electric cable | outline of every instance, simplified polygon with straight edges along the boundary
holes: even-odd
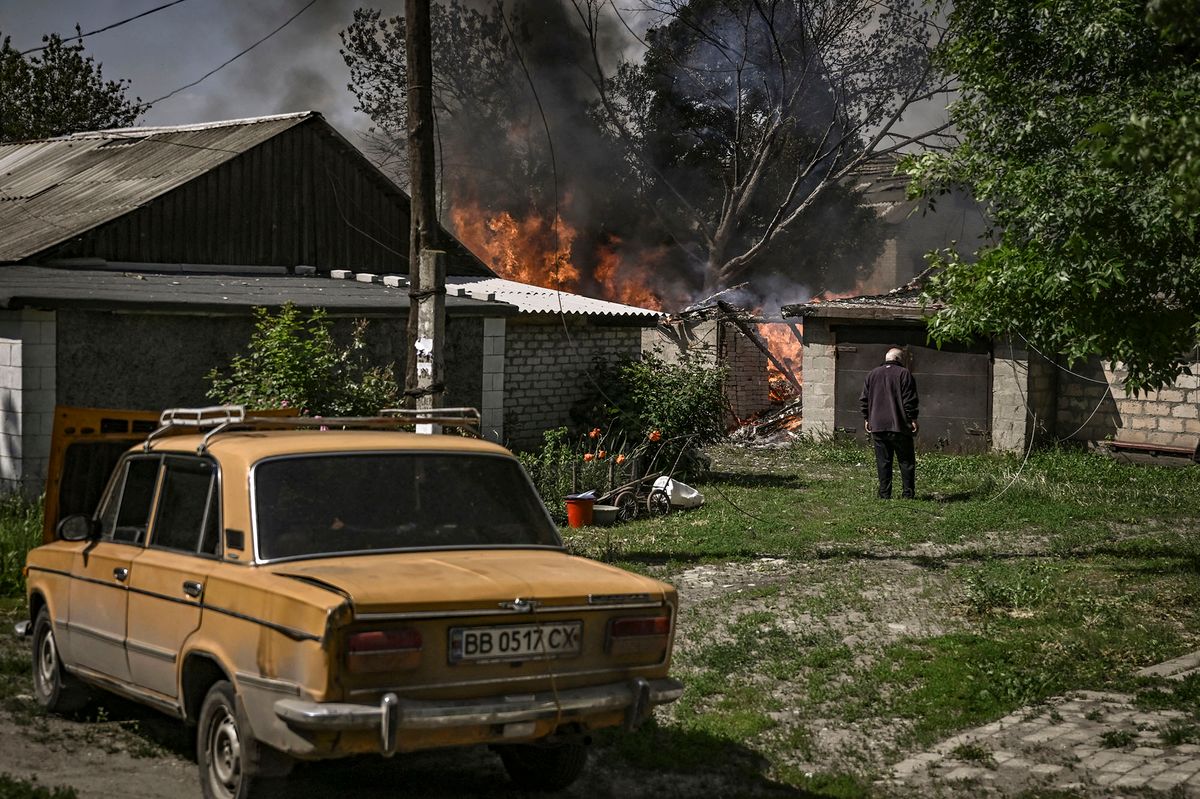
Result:
[[[209,77],[235,61],[275,35],[285,28],[293,21],[315,4],[318,0],[308,0],[310,1],[275,29],[235,55],[197,79],[145,104],[148,108],[202,82]]]
[[[95,30],[69,37],[55,34],[61,41],[78,41],[93,35],[111,30],[128,23],[181,3],[186,0],[172,0],[172,1]],[[45,50],[49,45],[43,45],[20,52],[21,56]]]

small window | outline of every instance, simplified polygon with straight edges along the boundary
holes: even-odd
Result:
[[[156,457],[131,458],[126,461],[122,478],[110,496],[109,501],[101,515],[102,535],[104,539],[120,542],[140,544],[144,542],[157,478],[160,459]]]
[[[209,539],[216,540],[216,523],[213,502],[215,469],[212,462],[199,459],[168,458],[165,465],[163,483],[151,543],[153,547],[189,552],[200,552]]]

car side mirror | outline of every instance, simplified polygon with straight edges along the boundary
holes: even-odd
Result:
[[[83,541],[97,536],[99,531],[99,523],[91,517],[83,514],[75,514],[66,517],[57,524],[57,536],[63,540],[70,541]]]

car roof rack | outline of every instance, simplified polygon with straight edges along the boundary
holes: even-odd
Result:
[[[392,408],[381,410],[378,415],[369,417],[273,416],[248,415],[243,405],[223,405],[195,408],[176,408],[164,410],[160,416],[159,425],[145,440],[144,450],[149,451],[153,440],[171,434],[179,434],[207,430],[201,443],[197,448],[198,455],[206,450],[212,438],[223,433],[256,430],[311,429],[385,429],[426,424],[463,429],[478,435],[480,416],[478,409],[467,407],[441,408],[419,410]]]

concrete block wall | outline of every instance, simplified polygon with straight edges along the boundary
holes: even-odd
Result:
[[[623,355],[637,357],[642,351],[642,327],[605,326],[570,318],[567,323],[568,335],[560,318],[555,316],[545,320],[511,319],[505,323],[505,348],[503,358],[504,414],[503,429],[509,446],[518,449],[539,447],[545,430],[571,424],[570,411],[573,405],[596,390],[587,373],[597,358],[613,361]]]
[[[1192,375],[1183,375],[1165,389],[1133,395],[1124,389],[1123,381],[1129,373],[1121,364],[1092,358],[1087,363],[1070,366],[1071,373],[1061,372],[1059,382],[1058,423],[1060,434],[1076,440],[1090,442],[1117,441],[1193,450],[1200,441],[1200,360],[1191,364]]]
[[[804,337],[803,352],[804,376],[803,431],[805,435],[818,438],[832,436],[835,428],[835,395],[836,347],[828,319],[813,317],[804,320]]]
[[[56,314],[51,311],[22,310],[18,311],[0,311],[0,493],[19,492],[35,498],[43,489],[49,455],[57,381],[56,361],[57,347]]]
[[[991,427],[992,449],[996,451],[1023,452],[1030,445],[1048,439],[1055,432],[1057,417],[1057,395],[1056,366],[1027,349],[1022,341],[1001,337],[993,341],[992,400]]]
[[[734,417],[744,420],[771,407],[767,357],[735,324],[722,323],[719,330],[720,340],[720,364],[728,370],[725,380],[724,393]]]

